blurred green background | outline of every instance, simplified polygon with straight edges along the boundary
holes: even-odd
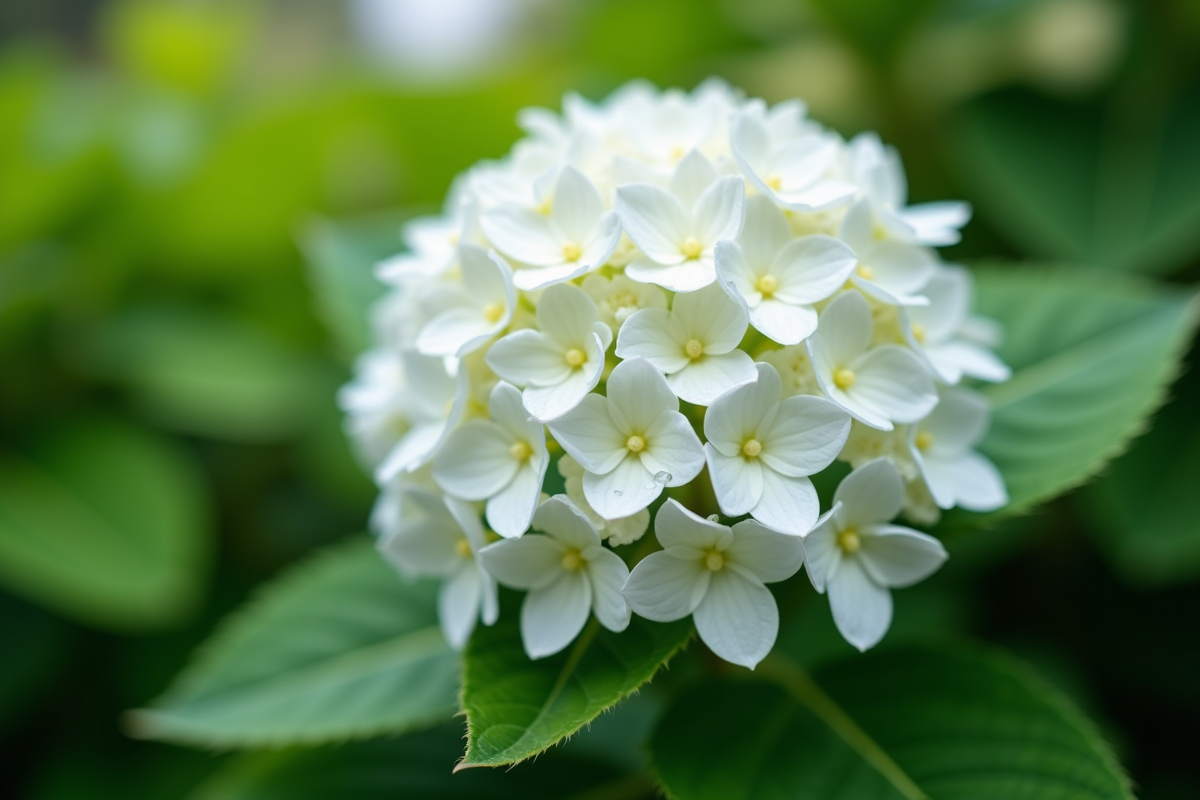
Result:
[[[128,739],[121,714],[157,695],[217,622],[265,579],[315,547],[363,529],[375,493],[344,442],[333,394],[368,335],[359,307],[377,291],[364,266],[397,249],[400,221],[438,206],[453,176],[479,159],[501,156],[519,134],[514,114],[527,104],[553,106],[570,89],[598,98],[631,77],[688,87],[714,74],[772,101],[802,96],[814,116],[848,135],[872,127],[901,149],[915,201],[966,198],[977,215],[947,259],[1030,259],[1149,274],[1191,286],[1200,278],[1200,5],[1193,0],[427,0],[164,2],[157,0],[6,0],[0,8],[0,797],[51,800],[185,798],[228,758]],[[1151,431],[1096,482],[1028,517],[954,543],[945,581],[901,597],[893,640],[929,629],[986,638],[1027,657],[1096,719],[1147,800],[1200,797],[1200,426],[1200,372],[1187,371]],[[798,632],[814,660],[841,647],[824,617]]]

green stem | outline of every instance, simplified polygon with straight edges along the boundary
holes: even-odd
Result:
[[[817,716],[857,753],[880,773],[908,800],[929,800],[928,796],[854,720],[830,697],[818,686],[801,666],[785,656],[775,653],[768,656],[758,667],[757,672],[779,684],[790,696]]]

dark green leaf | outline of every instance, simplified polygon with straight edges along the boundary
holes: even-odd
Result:
[[[997,654],[916,646],[842,660],[819,672],[814,682],[796,668],[766,661],[760,668],[780,679],[780,684],[728,681],[708,682],[678,697],[652,736],[652,760],[668,795],[676,800],[780,800],[811,797],[826,800],[891,800],[895,799],[982,800],[1019,797],[1026,800],[1131,800],[1128,782],[1089,723],[1055,691],[1018,664]]]
[[[495,766],[514,763],[535,756],[572,733],[631,694],[650,679],[688,640],[692,631],[690,619],[663,625],[635,617],[626,631],[616,635],[592,622],[569,649],[548,659],[530,660],[522,648],[515,608],[492,627],[476,629],[464,656],[463,704],[468,720],[467,752],[460,767]]]
[[[339,546],[285,575],[226,623],[200,653],[200,657],[149,710],[133,712],[130,721],[133,732],[140,737],[228,747],[303,744],[407,731],[451,718],[458,681],[457,657],[444,641],[437,622],[435,585],[429,582],[411,583],[399,579],[364,536]]]
[[[209,528],[204,486],[188,457],[170,442],[139,429],[107,421],[62,425],[27,454],[0,453],[0,578],[12,589],[61,612],[93,624],[124,629],[154,627],[175,623],[193,608],[202,585],[207,557]]]

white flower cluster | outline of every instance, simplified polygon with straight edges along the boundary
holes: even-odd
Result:
[[[477,165],[458,180],[443,216],[415,220],[405,228],[406,252],[380,265],[378,276],[395,289],[376,308],[378,346],[360,359],[357,377],[340,394],[348,429],[383,490],[373,521],[383,553],[405,574],[442,576],[441,620],[449,642],[462,647],[478,619],[490,625],[498,616],[495,582],[528,592],[521,613],[522,640],[532,659],[560,652],[579,634],[590,614],[613,632],[627,627],[632,612],[662,622],[692,615],[701,639],[720,657],[752,668],[769,652],[779,630],[776,603],[764,584],[789,579],[804,565],[815,589],[828,593],[839,631],[860,650],[876,644],[891,623],[890,588],[912,584],[936,570],[947,555],[935,538],[889,522],[903,510],[914,522],[935,522],[939,508],[995,509],[1007,501],[995,467],[974,450],[988,426],[988,405],[961,380],[1003,381],[1010,372],[993,354],[995,327],[970,315],[971,280],[965,269],[941,263],[932,247],[956,242],[970,210],[961,202],[907,206],[905,178],[896,154],[871,133],[847,141],[808,119],[799,101],[768,107],[713,81],[688,94],[632,83],[599,105],[568,95],[563,116],[533,108],[519,118],[528,134],[503,161]],[[856,468],[838,487],[834,508],[822,517],[811,477],[837,460]],[[566,494],[545,498],[542,487],[555,456]],[[655,506],[654,538],[621,557],[612,549],[643,538]]]

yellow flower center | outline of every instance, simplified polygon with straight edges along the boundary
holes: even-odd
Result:
[[[562,245],[562,254],[565,261],[570,262],[578,261],[582,254],[582,249],[579,244],[572,242],[568,242]]]
[[[703,345],[697,338],[691,338],[685,345],[684,349],[685,353],[689,358],[694,360],[700,357],[703,353]]]
[[[681,247],[682,254],[687,258],[694,259],[699,257],[703,250],[703,245],[694,237],[687,237],[684,241]]]
[[[873,280],[875,276],[873,269],[867,265],[860,263],[856,270],[857,275],[865,280]]]
[[[568,571],[575,571],[581,568],[584,562],[579,551],[575,549],[569,549],[563,554],[561,562],[563,568]]]
[[[926,332],[924,326],[918,323],[914,323],[911,328],[914,339],[920,343],[924,343],[926,335]]]
[[[725,558],[722,553],[715,549],[707,551],[704,559],[704,563],[707,569],[715,572],[723,568],[725,562]]]
[[[455,552],[458,556],[466,558],[472,556],[472,551],[468,540],[464,537],[460,537],[455,544]]]
[[[675,145],[670,152],[671,161],[678,161],[686,154],[686,149],[680,145]]]
[[[782,188],[782,177],[776,173],[769,176],[766,181],[767,185],[773,190],[778,191]]]
[[[742,446],[742,453],[746,456],[752,458],[759,456],[763,450],[762,445],[756,438],[749,438]]]
[[[930,448],[934,444],[935,438],[933,434],[925,429],[918,432],[915,438],[915,442],[916,446],[919,450],[924,451]]]
[[[850,555],[858,551],[861,546],[861,540],[859,535],[855,529],[849,528],[840,532],[837,538],[837,542],[844,554]]]
[[[757,281],[756,288],[762,294],[764,298],[770,298],[778,288],[778,281],[773,275],[765,274]]]
[[[537,213],[547,216],[553,211],[553,198],[547,198],[541,202],[541,203],[536,209]]]
[[[843,368],[835,371],[833,378],[835,386],[840,389],[845,390],[853,386],[856,380],[856,375],[851,369]]]
[[[483,314],[486,320],[490,323],[496,323],[501,319],[504,313],[504,305],[497,303],[490,303],[483,307]]]
[[[565,360],[567,364],[573,368],[577,368],[584,364],[586,360],[586,355],[583,350],[576,348],[570,348],[565,354]]]
[[[644,450],[646,446],[646,441],[641,435],[633,434],[627,438],[626,446],[628,450],[634,453],[638,453]]]
[[[519,441],[512,444],[509,449],[510,456],[516,460],[522,462],[530,458],[534,452],[532,448],[527,442]]]

